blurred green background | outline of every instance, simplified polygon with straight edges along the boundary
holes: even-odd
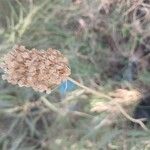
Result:
[[[144,93],[150,91],[150,59],[149,55],[150,47],[150,20],[149,16],[150,10],[150,5],[149,1],[115,0],[38,0],[0,0],[0,58],[10,51],[15,44],[25,45],[27,48],[46,49],[50,47],[60,50],[69,60],[70,67],[72,71],[71,77],[75,79],[84,85],[107,94],[117,89],[134,89]],[[113,124],[106,123],[105,127],[102,125],[105,118],[109,117],[109,112],[90,112],[96,103],[103,102],[107,105],[106,100],[85,92],[84,90],[70,83],[67,84],[67,90],[65,87],[66,83],[63,83],[50,94],[46,95],[34,92],[31,88],[21,88],[11,85],[0,79],[0,150],[64,150],[108,150],[146,150],[150,149],[150,137],[149,133],[144,131],[130,128],[128,121],[122,116],[117,116],[117,120],[112,120]],[[127,108],[132,115],[133,104]],[[133,66],[135,59],[137,64]],[[0,74],[4,74],[1,69]]]

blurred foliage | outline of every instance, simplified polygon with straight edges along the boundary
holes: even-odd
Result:
[[[16,44],[22,44],[29,48],[46,49],[50,47],[60,50],[68,57],[72,71],[72,76],[84,84],[101,91],[106,92],[111,91],[117,88],[136,88],[140,87],[144,88],[149,89],[150,65],[148,64],[149,58],[142,57],[143,61],[138,65],[138,74],[136,74],[136,79],[128,82],[128,76],[129,74],[135,76],[129,63],[130,59],[134,54],[136,56],[142,53],[141,50],[147,50],[150,44],[144,41],[149,33],[149,26],[150,22],[147,18],[143,18],[135,15],[134,11],[136,4],[132,4],[132,0],[127,2],[123,0],[119,2],[115,0],[106,1],[102,0],[28,0],[0,0],[0,58],[12,48]],[[138,150],[145,149],[150,149],[149,133],[140,130],[131,129],[124,118],[121,115],[113,125],[99,126],[103,120],[108,116],[107,112],[99,113],[92,113],[90,110],[94,103],[105,100],[77,90],[71,91],[64,96],[60,94],[59,88],[55,89],[50,95],[35,93],[31,88],[20,88],[17,86],[13,86],[0,79],[0,149],[5,150],[56,150],[60,149],[67,150],[80,150],[117,149],[115,150],[126,149]],[[43,96],[51,103],[51,108],[56,108],[56,112],[51,110],[47,105],[43,104],[41,100]],[[146,0],[142,10],[149,8],[149,4]],[[130,12],[127,12],[132,8],[134,9]],[[128,75],[124,75],[127,71]]]

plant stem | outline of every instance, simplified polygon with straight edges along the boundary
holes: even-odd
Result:
[[[107,96],[107,95],[96,91],[88,87],[87,87],[80,83],[69,77],[68,80],[80,87],[84,89],[90,93],[95,95],[99,97],[103,97],[108,99],[111,100],[113,99],[109,96]]]

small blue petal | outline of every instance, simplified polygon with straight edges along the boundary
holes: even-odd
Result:
[[[65,81],[60,85],[58,91],[59,89],[60,94],[64,95],[68,92],[72,91],[76,89],[76,85],[75,84],[68,80],[66,81]]]

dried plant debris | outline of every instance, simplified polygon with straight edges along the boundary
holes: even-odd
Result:
[[[68,60],[57,50],[49,48],[47,51],[34,49],[28,50],[30,49],[25,48],[25,46],[20,46],[18,45],[13,48],[13,50],[4,56],[3,63],[2,62],[1,67],[4,71],[4,76],[3,74],[2,78],[12,84],[17,84],[21,87],[23,86],[27,87],[31,87],[36,91],[50,93],[50,92],[55,86],[59,85],[62,81],[67,79],[71,72],[68,66]]]
[[[112,101],[106,102],[108,103],[101,101],[100,101],[94,104],[94,105],[91,110],[93,112],[101,112],[105,111],[117,114],[117,113],[121,113],[120,112],[116,106],[115,107],[115,103],[117,103],[123,107],[127,107],[129,106],[137,103],[141,97],[141,93],[138,91],[134,89],[130,90],[122,89],[118,89],[113,92],[109,93],[109,97],[110,96],[112,97]]]

